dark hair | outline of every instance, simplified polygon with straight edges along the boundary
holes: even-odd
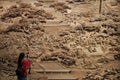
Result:
[[[18,60],[18,67],[22,67],[22,63],[21,63],[25,56],[25,53],[20,53]]]

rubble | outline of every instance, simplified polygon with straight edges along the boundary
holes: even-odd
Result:
[[[81,61],[82,68],[87,69],[93,70],[98,68],[99,66],[98,65],[93,63],[89,60],[88,60],[85,58],[84,57],[82,63]]]
[[[99,28],[95,26],[84,25],[86,26],[83,26],[83,30],[90,32],[94,31],[99,32]]]
[[[110,11],[106,13],[103,13],[103,15],[106,15],[111,18],[112,17],[119,17],[119,14],[117,12],[113,11]]]
[[[120,60],[120,54],[116,54],[115,56],[114,54],[114,59],[116,60]]]
[[[74,1],[72,0],[67,0],[66,2],[70,3],[74,3]]]
[[[43,3],[45,1],[43,0],[36,0],[39,2]]]
[[[59,3],[54,3],[51,5],[49,6],[52,7],[59,11],[63,12],[67,12],[67,9],[72,9],[64,3],[62,2],[57,2]]]
[[[84,2],[86,0],[74,0],[72,1],[79,2]]]
[[[37,25],[32,25],[32,24],[28,22],[28,23],[23,24],[25,23],[21,24],[23,23],[14,24],[8,27],[4,33],[13,32],[22,32],[28,34],[29,34],[34,30],[38,30],[42,32],[44,32],[44,29],[41,29],[43,28]]]
[[[43,6],[44,1],[42,0],[36,0],[38,1],[33,4],[38,7],[40,6]]]
[[[109,59],[104,57],[105,58],[101,58],[96,61],[99,63],[109,63],[111,61]]]
[[[104,72],[99,73],[101,72],[92,73],[90,72],[86,74],[86,76],[81,80],[119,80],[120,78],[119,79],[120,75],[119,77],[120,73],[120,70],[118,69],[111,69],[109,70],[104,70]]]
[[[63,60],[62,59],[61,63],[68,66],[75,65],[75,60],[73,59],[68,58]]]
[[[83,79],[84,80],[119,80],[120,78],[118,69],[110,70],[108,70],[112,67],[118,67],[118,62],[120,57],[119,53],[120,49],[119,45],[120,43],[120,33],[119,28],[120,24],[119,15],[116,8],[118,6],[108,5],[109,6],[113,8],[107,9],[103,7],[103,11],[100,15],[97,11],[99,1],[89,0],[90,2],[89,4],[82,4],[82,2],[87,2],[88,0],[60,0],[60,2],[55,0],[33,0],[29,3],[24,0],[19,3],[12,4],[12,6],[11,7],[2,5],[3,9],[0,5],[0,8],[3,12],[0,13],[0,26],[1,24],[0,31],[0,57],[1,55],[2,54],[9,55],[9,59],[17,59],[18,54],[22,51],[23,52],[30,52],[30,59],[34,60],[37,63],[43,61],[53,61],[61,63],[64,67],[69,67],[74,70],[78,69],[78,73],[75,70],[75,75],[80,72],[82,72],[77,76],[83,76],[84,72],[89,71],[93,72],[86,75]],[[15,65],[17,61],[13,61],[13,63],[6,61],[2,58],[0,58],[0,66],[3,65],[0,68],[0,76],[4,76],[8,76],[11,78],[16,79],[15,76],[10,76],[15,74],[11,74],[14,70],[9,71],[8,67],[9,68],[14,68],[17,66]],[[108,3],[109,5],[109,0],[104,0],[105,7]],[[3,78],[1,77],[0,78],[0,80],[7,80],[6,77]],[[109,68],[105,71],[104,72],[105,67]],[[98,69],[102,70],[98,73],[97,71]],[[6,70],[2,68],[6,68],[8,70]],[[27,3],[22,3],[22,2],[26,2]],[[6,67],[3,66],[4,65],[6,65]],[[9,77],[8,80],[10,80]],[[55,2],[57,3],[52,3]]]
[[[40,21],[39,19],[43,18],[48,19],[53,19],[53,16],[49,13],[48,13],[44,10],[40,9],[42,10],[38,10],[34,8],[32,8],[32,6],[30,4],[22,3],[20,4],[18,5],[20,6],[16,6],[16,5],[10,7],[6,13],[5,13],[1,16],[1,20],[4,21],[8,19],[19,17],[24,17],[31,18],[35,18],[39,20]]]
[[[0,67],[1,65],[0,69],[1,73],[0,71],[0,76],[3,76],[1,77],[0,78],[1,80],[5,80],[3,79],[8,80],[16,79],[15,72],[14,72],[16,65],[15,64],[17,63],[12,62],[14,61],[8,58],[2,57],[0,57]],[[8,77],[5,76],[10,76]],[[8,57],[8,56],[7,55],[7,57]]]
[[[69,33],[67,32],[62,32],[58,35],[60,36],[63,37],[61,36],[69,35]]]
[[[81,25],[76,26],[75,28],[73,29],[78,30],[82,31],[83,29]]]
[[[43,3],[34,3],[34,5],[38,7],[43,5],[41,4]]]
[[[0,6],[0,9],[4,8],[2,7],[4,6]]]
[[[104,17],[94,17],[96,18],[92,18],[91,17],[90,22],[102,21],[106,21],[108,19]]]
[[[3,49],[9,46],[10,46],[10,41],[9,36],[6,36],[0,35],[0,49]],[[6,38],[5,39],[5,37],[6,37]]]
[[[67,54],[60,53],[62,54],[58,53],[54,53],[50,56],[47,56],[47,55],[41,58],[42,61],[57,61],[64,65],[69,66],[77,64],[76,63],[76,62],[73,58],[66,55]]]
[[[116,22],[120,22],[120,18],[113,18],[113,21]]]
[[[118,0],[116,1],[120,3],[120,0]]]

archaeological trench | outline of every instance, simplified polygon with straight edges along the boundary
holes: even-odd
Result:
[[[29,52],[29,57],[32,62],[31,70],[31,74],[29,74],[29,80],[120,80],[120,0],[0,0],[0,80],[17,80],[17,75],[16,77],[15,71],[17,67],[17,62],[19,53],[23,52],[25,53]]]

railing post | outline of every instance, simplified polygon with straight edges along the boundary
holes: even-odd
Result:
[[[99,14],[101,14],[102,8],[102,0],[100,0],[99,10]]]

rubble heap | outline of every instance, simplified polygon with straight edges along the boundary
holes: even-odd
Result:
[[[72,9],[64,3],[62,2],[57,2],[59,3],[54,3],[51,5],[49,6],[52,7],[59,11],[63,12],[67,12],[67,9]]]
[[[101,73],[99,72],[94,73],[88,72],[84,78],[82,79],[85,80],[119,80],[120,78],[120,69],[111,69],[109,70],[105,70],[102,72]]]
[[[44,10],[43,9],[39,10],[34,8],[29,4],[24,3],[20,3],[17,7],[17,5],[12,6],[8,9],[6,13],[5,13],[1,16],[1,20],[3,21],[13,18],[19,17],[32,18],[33,19],[34,18],[39,20],[40,21],[44,19],[53,19],[53,16],[49,13],[48,13]]]

